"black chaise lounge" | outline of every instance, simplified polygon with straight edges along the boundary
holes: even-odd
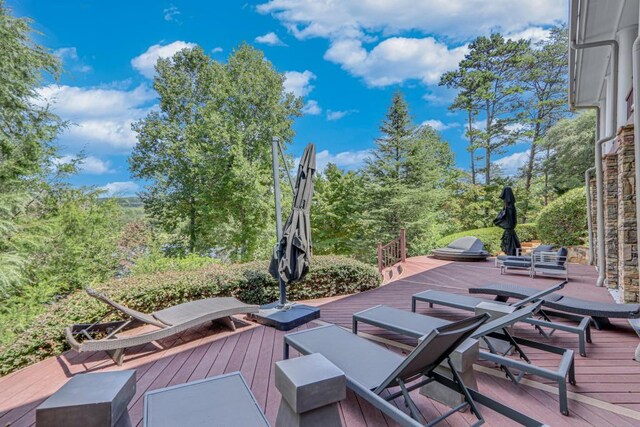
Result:
[[[211,322],[219,322],[235,331],[235,325],[230,316],[258,312],[259,306],[246,304],[232,297],[211,298],[188,302],[171,307],[149,314],[143,313],[127,307],[113,301],[103,294],[87,287],[86,292],[91,296],[110,306],[112,310],[109,314],[115,311],[122,313],[130,319],[123,321],[86,324],[75,324],[65,329],[65,336],[72,348],[79,352],[106,351],[118,365],[122,365],[125,349],[148,343],[174,335],[196,326]],[[152,325],[156,330],[134,335],[118,336],[119,333],[141,325]]]
[[[453,261],[485,261],[490,254],[485,249],[484,245],[480,239],[471,236],[467,236],[458,239],[452,242],[447,247],[432,250],[432,255],[437,259]]]
[[[547,335],[542,328],[544,327],[549,328],[553,331],[560,330],[576,334],[578,337],[580,355],[586,358],[586,346],[585,342],[591,343],[590,322],[589,318],[585,317],[566,315],[562,317],[579,322],[577,326],[554,322],[551,321],[546,309],[537,312],[543,319],[531,317],[521,320],[524,322],[535,326],[543,335]],[[416,305],[418,301],[429,303],[430,308],[434,305],[441,305],[468,311],[474,311],[479,304],[488,300],[476,297],[432,290],[428,290],[412,295],[412,311],[416,312]],[[564,281],[560,283],[542,291],[537,290],[533,293],[521,301],[510,305],[520,307],[533,301],[540,300],[545,301],[546,296],[564,287],[567,282]],[[470,288],[469,292],[474,293],[476,288]],[[546,308],[546,302],[542,303]]]
[[[348,387],[402,426],[415,426],[422,417],[409,392],[428,383],[435,381],[461,394],[465,401],[425,425],[432,426],[458,411],[469,407],[478,420],[474,425],[481,425],[484,421],[476,405],[477,402],[496,411],[525,426],[541,426],[541,423],[474,390],[466,387],[458,374],[452,369],[454,379],[449,379],[434,370],[444,361],[453,367],[450,357],[451,352],[479,328],[487,319],[489,315],[480,315],[434,329],[406,357],[335,325],[329,325],[285,335],[284,341],[284,358],[289,358],[289,346],[303,354],[320,353],[345,373]],[[391,402],[402,395],[413,419],[410,419]],[[394,387],[399,387],[400,391],[389,391]]]
[[[541,302],[537,302],[517,310],[509,314],[488,322],[477,329],[469,338],[482,339],[491,351],[480,350],[480,358],[497,364],[514,383],[518,383],[523,377],[526,372],[535,375],[557,382],[558,387],[560,412],[568,416],[567,389],[566,385],[567,381],[575,385],[574,356],[573,351],[513,336],[508,329],[512,325],[532,315],[538,310]],[[368,324],[413,338],[420,338],[431,333],[434,329],[451,324],[451,321],[385,306],[379,305],[360,312],[353,315],[353,321],[352,332],[357,334],[359,322]],[[557,370],[533,365],[524,351],[522,346],[533,348],[562,356]],[[510,358],[499,353],[489,338],[498,339],[511,345],[523,361]],[[512,369],[519,370],[518,374],[513,374]]]
[[[543,297],[544,312],[548,315],[567,318],[567,313],[582,316],[589,316],[597,329],[603,329],[610,325],[609,318],[635,319],[640,318],[640,304],[621,304],[591,301],[582,299],[564,296],[554,292]],[[492,284],[476,288],[469,289],[469,293],[480,294],[495,295],[498,301],[506,302],[509,298],[522,299],[528,299],[532,295],[540,291],[536,289],[517,285]],[[559,314],[557,311],[564,312]]]

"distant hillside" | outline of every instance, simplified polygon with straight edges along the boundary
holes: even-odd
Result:
[[[115,200],[121,207],[126,208],[143,208],[143,203],[140,198],[133,196],[135,197],[110,197],[100,198],[103,200]]]

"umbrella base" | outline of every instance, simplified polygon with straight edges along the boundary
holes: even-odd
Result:
[[[273,327],[278,330],[287,331],[302,325],[320,317],[320,308],[294,303],[289,303],[284,307],[280,307],[279,301],[270,304],[262,305],[258,313],[252,313],[248,315],[249,319],[264,325]]]

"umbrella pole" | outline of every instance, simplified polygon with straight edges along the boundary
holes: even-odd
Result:
[[[274,187],[275,206],[276,228],[277,244],[279,244],[282,238],[282,224],[281,201],[279,171],[278,148],[278,139],[274,137],[272,140],[272,163]],[[279,306],[284,307],[286,303],[286,287],[278,272],[278,278],[280,294]],[[280,261],[281,254],[278,250],[278,261]]]

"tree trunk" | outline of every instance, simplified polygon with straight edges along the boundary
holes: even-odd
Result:
[[[537,144],[540,132],[540,122],[538,121],[535,126],[534,134],[532,140],[531,146],[530,153],[527,166],[525,173],[525,194],[526,198],[523,207],[522,222],[526,223],[528,213],[529,205],[529,200],[530,190],[534,167]]]
[[[491,176],[490,168],[491,164],[491,133],[490,135],[491,125],[490,102],[488,99],[486,102],[486,130],[485,128],[486,136],[486,147],[485,168],[486,166],[485,175],[485,185],[489,185]]]
[[[548,181],[549,175],[548,177],[548,172],[545,167],[544,176],[544,198],[543,202],[544,206],[547,206],[548,202]],[[545,155],[546,155],[547,162],[550,156],[550,147],[549,149],[547,146]]]
[[[473,134],[473,116],[471,110],[468,110],[468,122],[469,144],[469,149],[471,156],[471,172],[472,184],[476,186],[476,181],[475,158],[475,152]]]

